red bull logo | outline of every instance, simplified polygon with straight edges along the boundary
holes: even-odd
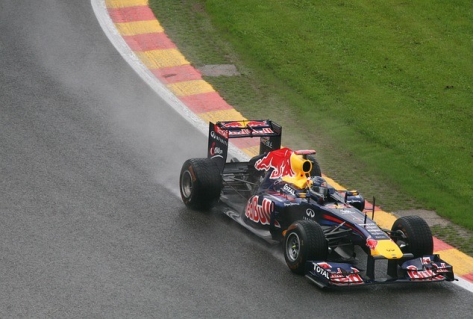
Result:
[[[214,128],[215,132],[224,137],[227,138],[229,137],[229,135],[228,131],[224,130],[223,130],[217,126],[214,126]]]
[[[269,126],[268,121],[250,121],[246,122],[246,124],[248,127],[258,127]]]
[[[268,134],[272,134],[275,132],[270,128],[259,128],[255,129],[251,128],[252,129],[241,128],[243,129],[235,130],[231,130],[229,131],[229,135],[233,137],[236,136],[260,136]]]
[[[367,238],[366,242],[366,246],[370,248],[370,250],[375,250],[375,249],[377,245],[377,240],[374,239],[370,237],[368,238]]]
[[[234,121],[230,122],[222,123],[221,127],[224,128],[248,128],[257,127],[268,127],[269,125],[268,121],[264,120],[260,121],[255,121],[251,120],[249,121],[244,120],[240,121]]]
[[[246,217],[255,222],[264,225],[270,225],[270,216],[274,209],[274,205],[272,201],[264,197],[260,205],[258,202],[259,196],[253,196],[248,200],[246,209],[245,214]],[[277,227],[281,227],[279,223],[275,219],[274,225]]]
[[[287,148],[283,148],[268,153],[266,156],[259,160],[254,165],[255,169],[262,171],[263,170],[267,171],[273,168],[273,170],[270,176],[271,179],[275,179],[279,178],[283,176],[294,176],[295,174],[291,167],[291,163],[290,158],[293,151]]]
[[[221,126],[223,128],[243,128],[246,126],[242,124],[245,122],[241,121],[233,121],[231,122],[222,123]]]

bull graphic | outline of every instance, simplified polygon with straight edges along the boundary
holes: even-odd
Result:
[[[263,170],[267,171],[273,168],[273,170],[270,176],[271,179],[275,179],[280,178],[284,176],[294,176],[295,172],[292,170],[290,158],[293,152],[293,151],[288,148],[281,148],[281,149],[270,152],[264,157],[261,159],[257,160],[254,166],[257,170],[261,171]]]
[[[259,223],[263,225],[270,225],[271,219],[271,215],[274,210],[274,206],[272,201],[264,197],[262,201],[259,205],[259,196],[253,196],[248,200],[247,205],[245,212],[245,216],[254,222]],[[274,227],[282,228],[278,221],[274,220]]]

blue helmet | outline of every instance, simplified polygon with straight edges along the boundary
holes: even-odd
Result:
[[[311,187],[312,190],[323,197],[324,198],[328,197],[329,191],[329,187],[325,179],[319,176],[315,176],[312,180],[313,183]]]

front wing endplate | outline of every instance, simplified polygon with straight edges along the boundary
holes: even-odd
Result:
[[[398,278],[386,278],[378,279],[368,278],[364,275],[364,271],[348,263],[344,263],[325,261],[307,261],[305,275],[309,279],[320,287],[342,287],[357,286],[371,284],[396,283],[408,283],[431,282],[451,281],[455,280],[452,266],[445,262],[437,255],[429,255],[404,261],[399,267]]]

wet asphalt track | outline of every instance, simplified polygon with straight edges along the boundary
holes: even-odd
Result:
[[[97,22],[89,0],[73,1],[44,0],[33,5],[28,0],[0,1],[0,177],[0,318],[270,318],[307,317],[330,318],[472,318],[472,293],[452,284],[382,286],[332,292],[321,291],[303,278],[292,275],[285,265],[279,249],[259,240],[218,212],[197,213],[186,210],[177,195],[177,182],[181,162],[190,157],[205,156],[206,138],[160,99],[134,72],[110,43]]]

